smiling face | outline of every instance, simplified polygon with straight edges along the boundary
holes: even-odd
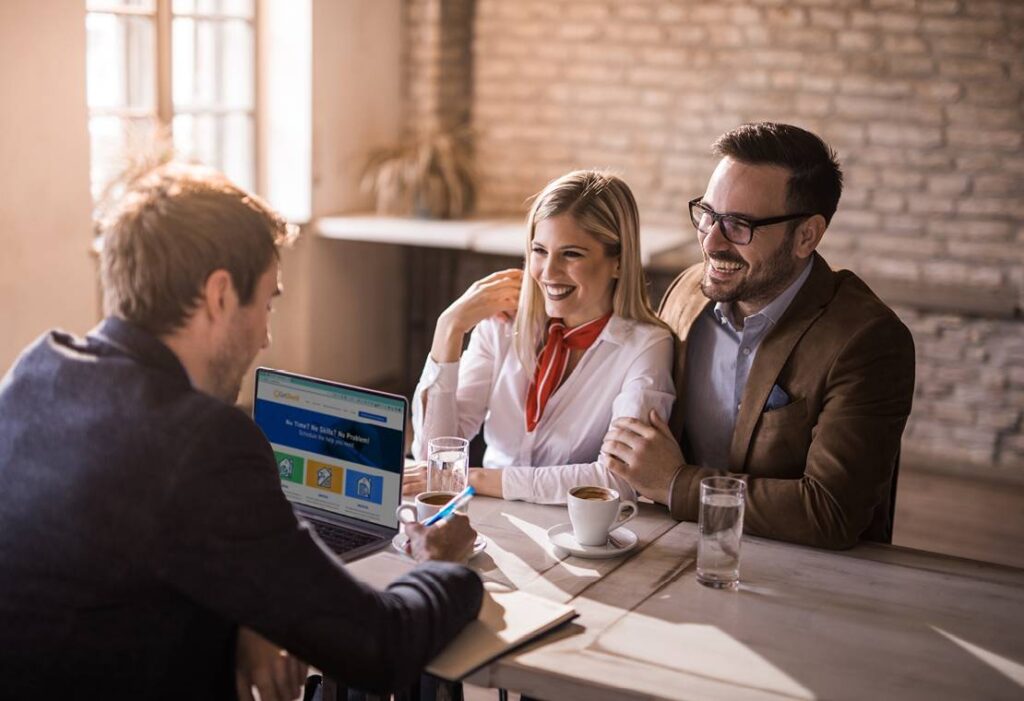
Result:
[[[544,299],[545,311],[548,317],[562,319],[568,327],[572,328],[610,313],[619,266],[618,259],[608,256],[603,245],[580,227],[570,215],[559,215],[536,222],[530,256],[530,275],[537,284]]]
[[[741,319],[760,310],[782,292],[802,271],[807,258],[813,251],[813,246],[797,245],[797,231],[802,224],[780,223],[755,229],[751,242],[744,246],[737,245],[724,238],[717,223],[707,235],[697,232],[704,258],[704,272],[701,283],[702,292],[714,302],[735,302]],[[751,220],[787,214],[788,170],[779,166],[746,164],[727,157],[721,160],[710,180],[702,203],[720,214],[729,214]]]

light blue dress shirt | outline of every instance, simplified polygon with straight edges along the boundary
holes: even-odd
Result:
[[[741,329],[735,329],[730,318],[731,303],[718,303],[705,309],[696,319],[688,337],[686,365],[686,396],[680,399],[685,402],[684,434],[689,446],[691,462],[699,466],[725,470],[729,468],[729,453],[737,415],[751,368],[762,340],[778,322],[810,274],[813,263],[808,264],[792,284],[760,311],[745,318]]]

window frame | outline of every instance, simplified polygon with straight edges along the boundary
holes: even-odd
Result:
[[[107,14],[119,17],[139,17],[151,19],[154,24],[154,83],[155,109],[145,109],[126,107],[88,107],[89,122],[96,117],[113,117],[125,122],[142,119],[151,119],[169,135],[173,142],[173,122],[176,115],[217,116],[236,114],[248,116],[252,124],[251,146],[252,160],[251,182],[256,193],[263,193],[263,155],[259,146],[262,141],[261,96],[261,57],[260,24],[262,0],[253,0],[252,16],[225,13],[173,12],[173,0],[152,0],[152,8],[119,4],[116,0],[108,2],[93,0],[86,3],[86,19],[92,14]],[[188,19],[219,22],[244,22],[249,25],[252,38],[252,104],[246,108],[237,108],[214,104],[206,107],[184,106],[176,110],[173,97],[173,24],[175,19]]]

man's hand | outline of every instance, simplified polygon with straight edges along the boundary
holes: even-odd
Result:
[[[308,669],[307,665],[253,631],[241,626],[238,631],[236,655],[236,689],[239,701],[256,701],[252,691],[253,685],[257,688],[260,701],[292,701],[302,696]]]
[[[605,436],[602,447],[608,469],[628,482],[641,494],[657,502],[668,505],[670,484],[677,470],[685,462],[678,443],[667,424],[651,409],[649,424],[641,420],[623,417],[614,421]]]
[[[472,552],[477,532],[469,525],[469,518],[457,513],[446,520],[429,527],[414,522],[405,524],[405,531],[410,538],[405,549],[416,561],[439,560],[460,563],[467,562]]]

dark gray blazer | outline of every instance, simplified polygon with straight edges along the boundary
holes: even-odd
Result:
[[[0,698],[44,698],[69,692],[71,698],[234,698],[234,637],[239,624],[247,625],[353,687],[380,690],[403,687],[477,613],[483,593],[479,577],[464,566],[436,563],[422,565],[381,592],[356,581],[293,512],[281,491],[270,446],[254,423],[239,410],[193,389],[177,357],[155,337],[126,322],[111,317],[84,340],[53,331],[28,348],[0,384]]]

